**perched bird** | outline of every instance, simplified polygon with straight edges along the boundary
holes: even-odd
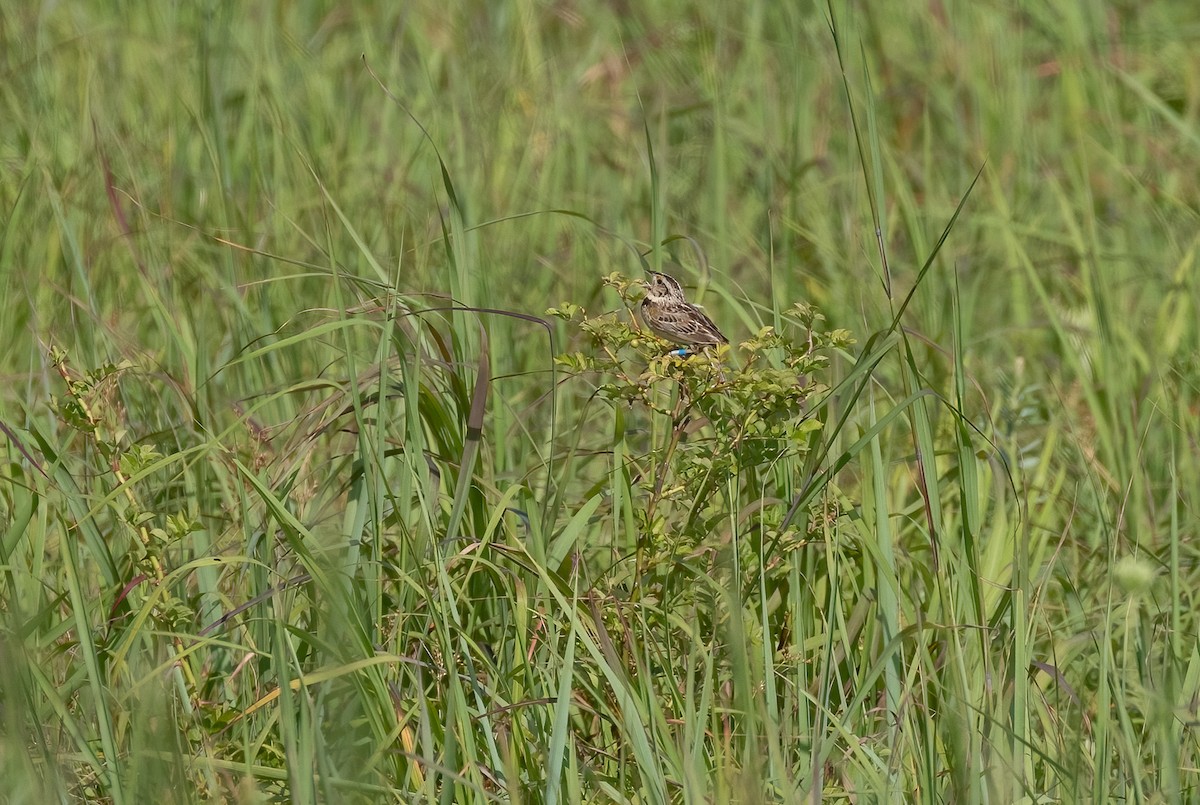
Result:
[[[669,275],[651,271],[649,280],[645,283],[646,295],[640,306],[640,315],[645,325],[658,336],[674,343],[690,347],[704,347],[727,343],[727,339],[709,317],[697,306],[687,302],[679,282]]]

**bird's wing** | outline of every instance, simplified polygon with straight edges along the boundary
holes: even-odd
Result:
[[[686,340],[699,343],[712,342],[725,343],[727,340],[712,320],[698,308],[689,304],[684,307],[664,312],[665,326],[674,331]]]

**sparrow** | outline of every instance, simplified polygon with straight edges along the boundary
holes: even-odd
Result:
[[[689,347],[706,347],[729,342],[714,322],[697,306],[688,302],[678,281],[667,274],[651,271],[649,280],[645,282],[646,294],[640,305],[640,316],[646,327],[656,335],[673,343]]]

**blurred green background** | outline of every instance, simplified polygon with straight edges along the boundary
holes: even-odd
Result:
[[[1200,17],[1193,2],[772,2],[24,3],[0,1],[0,365],[5,461],[0,487],[0,798],[10,802],[407,801],[1193,801],[1200,795],[1197,516],[1200,452],[1196,253],[1200,200]],[[816,437],[747,485],[739,473],[713,493],[725,519],[647,505],[647,477],[689,452],[662,452],[678,421],[593,395],[599,379],[554,365],[554,354],[595,348],[568,322],[530,320],[565,301],[626,316],[605,275],[642,276],[641,253],[650,266],[668,260],[736,346],[805,301],[859,342],[830,356]],[[448,312],[451,304],[520,314]]]

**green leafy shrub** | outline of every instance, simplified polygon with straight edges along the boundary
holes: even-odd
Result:
[[[766,326],[734,348],[727,345],[689,354],[641,328],[629,312],[591,316],[580,306],[567,303],[547,312],[572,324],[585,338],[586,349],[558,356],[558,364],[573,374],[597,378],[596,393],[615,408],[632,408],[649,414],[652,424],[640,454],[632,462],[633,511],[639,525],[637,575],[641,585],[666,585],[675,563],[709,557],[730,539],[729,517],[754,517],[758,532],[785,551],[808,536],[780,529],[797,473],[823,427],[822,408],[817,404],[829,391],[827,376],[831,351],[854,343],[849,331],[823,329],[824,317],[813,306],[796,304],[782,313],[783,329]],[[604,279],[630,309],[639,297],[640,283],[615,273]],[[740,568],[753,568],[750,555],[738,556]],[[746,551],[758,552],[758,545],[744,543]]]

